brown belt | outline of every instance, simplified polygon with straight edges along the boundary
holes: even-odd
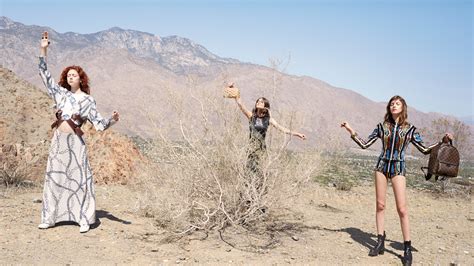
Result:
[[[75,133],[77,135],[81,137],[84,133],[81,128],[82,125],[84,121],[80,116],[81,115],[76,114],[72,115],[72,118],[65,120],[62,119],[62,112],[63,111],[59,110],[56,112],[56,116],[57,120],[56,121],[52,123],[51,128],[53,129],[57,127],[64,121],[66,121]],[[75,121],[79,122],[79,125],[73,122]]]

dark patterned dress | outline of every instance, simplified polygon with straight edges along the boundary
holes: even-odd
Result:
[[[253,113],[249,121],[249,128],[250,132],[249,137],[249,143],[247,165],[247,169],[251,172],[257,174],[261,174],[260,163],[262,157],[266,151],[265,137],[270,123],[270,118],[268,115],[264,117],[260,117]]]

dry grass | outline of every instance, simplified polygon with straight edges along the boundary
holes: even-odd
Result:
[[[291,141],[298,141],[274,129],[269,129],[267,136],[267,151],[261,162],[261,174],[250,173],[246,168],[248,145],[248,123],[234,102],[219,95],[201,93],[191,90],[184,92],[171,91],[167,96],[170,100],[170,106],[166,108],[173,116],[167,116],[168,126],[164,126],[155,118],[150,118],[149,123],[155,123],[156,137],[139,145],[151,162],[142,166],[137,177],[136,189],[143,193],[139,203],[139,208],[145,216],[153,217],[157,226],[164,228],[174,235],[171,239],[198,231],[205,232],[212,230],[240,229],[253,233],[266,233],[268,226],[281,218],[281,210],[291,206],[293,200],[301,191],[302,186],[308,182],[318,167],[319,153],[300,153],[288,150],[288,146]],[[293,115],[279,112],[279,122],[290,127],[294,124],[298,124]],[[180,111],[182,105],[197,106],[195,112],[185,113]]]
[[[4,185],[7,189],[11,187],[22,187],[29,186],[33,183],[30,181],[31,177],[31,160],[26,160],[18,155],[17,147],[14,145],[2,144],[0,151],[0,184]]]

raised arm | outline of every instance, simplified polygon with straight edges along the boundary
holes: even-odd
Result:
[[[369,147],[380,137],[380,133],[382,132],[381,125],[379,124],[368,137],[367,141],[363,139],[359,137],[358,137],[357,133],[353,130],[347,122],[343,122],[342,124],[341,122],[341,127],[343,127],[351,134],[351,138],[363,149],[367,149]]]
[[[285,127],[284,127],[277,123],[275,119],[271,118],[270,119],[270,124],[272,125],[280,131],[286,134],[299,137],[300,138],[303,140],[307,139],[305,138],[307,137],[303,134],[295,131],[291,131],[291,130]]]
[[[245,116],[249,119],[251,118],[252,114],[252,112],[248,111],[244,105],[243,104],[240,97],[236,97],[238,98],[235,98],[235,100],[240,109]]]
[[[46,58],[47,53],[47,49],[50,44],[48,37],[48,32],[43,32],[40,46],[39,69],[39,74],[45,86],[50,97],[54,99],[57,104],[62,95],[66,90],[58,85],[52,77],[47,67]]]

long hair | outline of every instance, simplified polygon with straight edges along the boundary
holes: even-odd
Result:
[[[393,101],[398,100],[402,103],[402,111],[398,119],[398,124],[402,125],[406,125],[408,123],[407,118],[408,118],[408,114],[407,110],[408,108],[406,102],[401,96],[397,95],[394,95],[388,102],[386,108],[386,113],[384,119],[385,122],[389,122],[390,123],[395,124],[395,122],[390,111],[390,106]]]
[[[256,115],[257,114],[257,110],[256,105],[257,103],[260,99],[263,100],[265,109],[263,110],[264,114],[264,117],[270,116],[269,110],[270,108],[270,104],[268,100],[264,97],[261,97],[256,100],[255,105],[252,111],[252,115]]]
[[[83,69],[79,66],[72,65],[74,66],[69,66],[65,68],[62,72],[60,76],[60,79],[58,83],[60,86],[65,88],[70,91],[72,89],[71,88],[67,81],[67,73],[72,69],[76,70],[78,72],[80,80],[80,89],[87,94],[90,95],[89,80],[88,76],[87,75]]]

